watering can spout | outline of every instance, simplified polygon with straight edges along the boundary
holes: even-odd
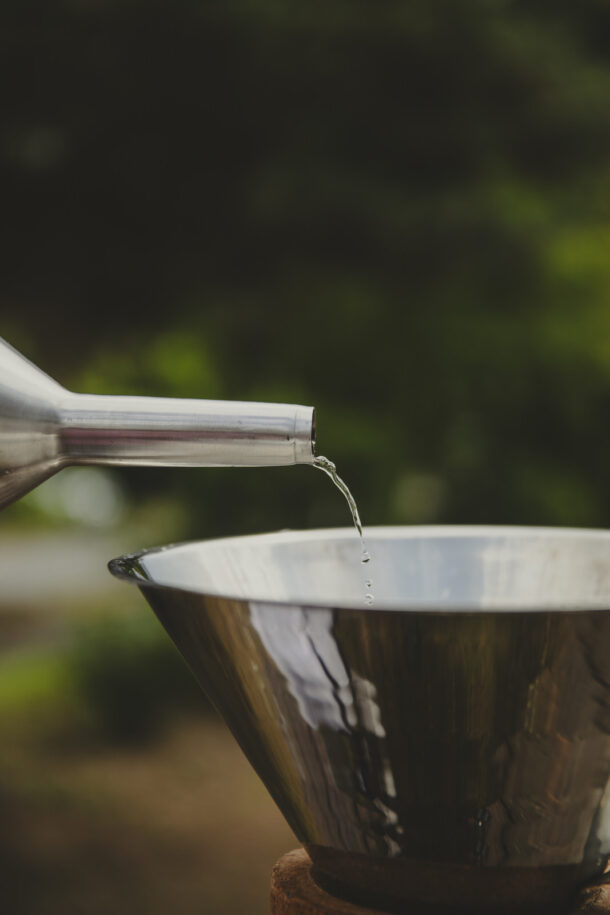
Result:
[[[154,466],[269,466],[314,462],[314,411],[312,407],[264,403],[76,394],[66,390],[0,339],[0,508],[14,501],[65,466],[79,464]]]

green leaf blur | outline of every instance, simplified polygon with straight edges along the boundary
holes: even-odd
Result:
[[[93,391],[297,401],[318,407],[320,451],[335,460],[358,498],[365,523],[433,521],[609,524],[610,407],[610,128],[609,7],[603,3],[487,2],[282,4],[261,0],[216,4],[132,2],[12,4],[4,9],[3,55],[13,88],[12,104],[4,107],[3,210],[11,232],[4,246],[1,290],[4,333],[67,384]],[[301,470],[138,471],[126,476],[137,500],[162,490],[189,507],[187,534],[210,535],[347,522],[344,505],[322,478]],[[419,498],[415,484],[422,474],[433,480],[434,499]],[[31,77],[31,54],[44,79]]]

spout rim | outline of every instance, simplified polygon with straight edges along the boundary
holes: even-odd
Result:
[[[297,406],[295,411],[294,430],[294,459],[296,464],[312,464],[315,459],[316,414],[315,407],[303,406]]]

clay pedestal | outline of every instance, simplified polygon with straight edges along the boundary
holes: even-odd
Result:
[[[289,852],[279,859],[272,872],[271,885],[271,915],[381,915],[377,911],[348,903],[334,897],[320,889],[313,880],[311,874],[311,860],[303,848]]]
[[[283,856],[274,867],[271,880],[271,915],[385,915],[382,912],[343,901],[332,896],[318,887],[311,876],[311,861],[304,850],[298,849]],[[577,915],[610,915],[610,887],[600,883],[584,890],[572,912]],[[424,915],[428,912],[432,915],[432,910],[417,907],[405,908],[403,915]]]

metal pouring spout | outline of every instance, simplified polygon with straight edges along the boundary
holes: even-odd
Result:
[[[14,501],[65,466],[79,464],[162,466],[272,466],[314,462],[315,409],[306,406],[232,401],[87,395],[68,391],[36,367],[0,338],[0,508]]]

